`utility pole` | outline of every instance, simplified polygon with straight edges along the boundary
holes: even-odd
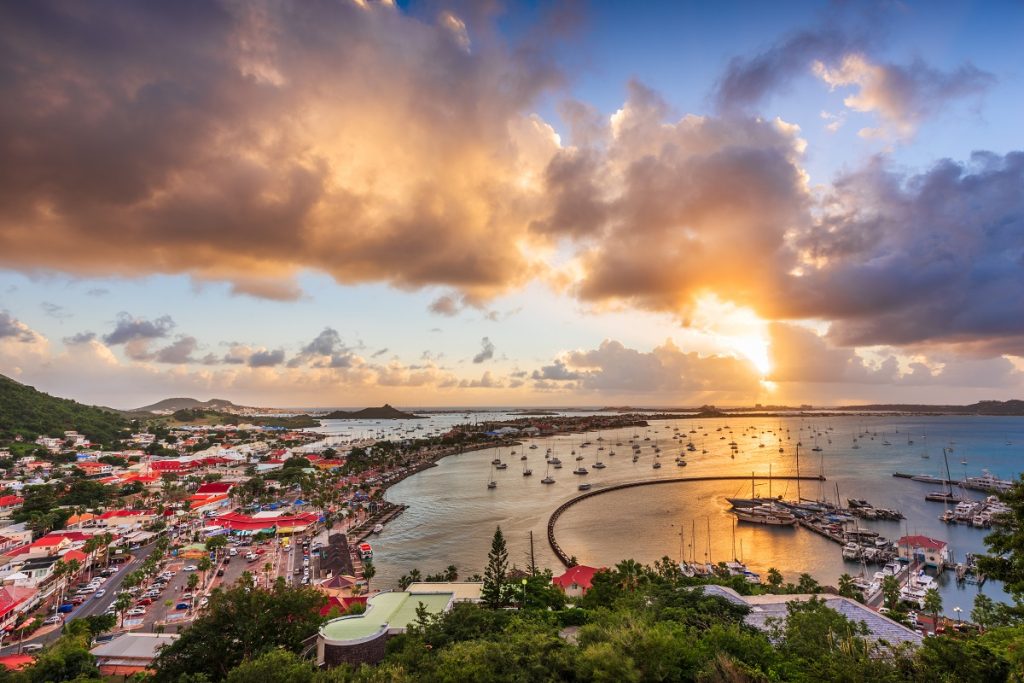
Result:
[[[533,532],[531,529],[529,533],[530,537],[530,561],[531,575],[536,575],[536,569],[534,549],[534,537]]]

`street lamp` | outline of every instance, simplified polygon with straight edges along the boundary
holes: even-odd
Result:
[[[963,610],[958,606],[953,608],[953,611],[956,613],[957,617],[957,623],[958,627],[959,627],[961,623],[961,619],[960,614]]]
[[[526,598],[526,589],[528,582],[529,581],[525,578],[522,579],[523,593],[523,608],[525,608]]]

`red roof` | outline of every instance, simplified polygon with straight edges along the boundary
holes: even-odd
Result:
[[[89,559],[87,554],[78,550],[70,550],[61,557],[65,562],[69,562],[73,560],[77,560],[81,566],[83,564]]]
[[[908,546],[914,548],[926,548],[936,550],[941,550],[947,546],[946,542],[921,535],[913,535],[901,537],[898,542],[898,546]]]
[[[207,526],[221,526],[229,529],[249,531],[267,529],[274,527],[286,527],[307,526],[316,522],[319,517],[314,513],[304,513],[293,515],[281,515],[273,517],[257,518],[238,513],[231,512],[208,519]]]
[[[16,671],[24,668],[33,664],[35,658],[31,655],[21,654],[9,654],[0,656],[0,664],[9,670]]]
[[[552,579],[552,582],[560,587],[564,590],[575,584],[585,591],[591,587],[594,574],[600,569],[582,565],[578,565],[568,569],[565,573]]]
[[[326,605],[320,609],[320,616],[327,616],[332,608],[337,608],[343,613],[347,611],[352,605],[357,603],[366,604],[368,596],[361,596],[339,597],[329,597]]]
[[[204,483],[197,489],[196,494],[222,494],[229,493],[234,484],[227,482],[211,482],[209,483]]]
[[[99,518],[104,520],[119,517],[152,516],[156,514],[154,510],[150,509],[142,510],[124,509],[122,510],[110,510],[99,515]]]
[[[5,617],[19,605],[31,598],[37,593],[36,588],[8,586],[0,588],[0,618]]]
[[[0,497],[0,507],[7,507],[15,505],[22,503],[24,499],[18,496],[14,495],[5,495]]]

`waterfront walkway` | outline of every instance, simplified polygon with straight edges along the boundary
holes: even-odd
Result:
[[[569,508],[582,501],[608,492],[635,487],[671,483],[729,481],[747,481],[758,478],[768,480],[769,477],[752,477],[748,475],[725,475],[721,476],[695,476],[662,478],[617,484],[586,492],[567,501],[554,510],[549,518],[547,526],[547,535],[549,544],[555,554],[565,567],[572,566],[571,555],[562,549],[555,537],[555,526],[560,516]],[[769,478],[773,481],[824,481],[826,477],[817,475],[811,476],[774,475]]]

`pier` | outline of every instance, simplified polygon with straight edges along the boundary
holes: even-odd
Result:
[[[582,501],[608,492],[643,486],[672,483],[728,481],[750,481],[753,477],[741,475],[672,477],[615,484],[581,494],[563,503],[552,512],[547,524],[547,536],[549,544],[552,550],[565,567],[571,567],[571,556],[562,549],[555,537],[555,526],[560,516],[571,507]],[[766,480],[801,481],[825,481],[825,477],[819,475],[809,476],[774,475],[770,477],[764,476],[758,478]]]

